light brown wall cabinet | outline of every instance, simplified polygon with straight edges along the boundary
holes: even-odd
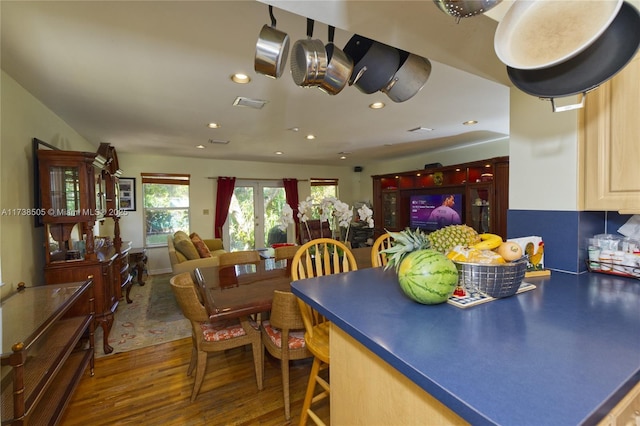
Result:
[[[409,226],[410,208],[410,199],[412,195],[460,193],[464,195],[463,222],[475,229],[480,233],[494,233],[506,238],[506,215],[508,207],[509,161],[508,157],[497,157],[491,159],[436,168],[372,176],[373,182],[373,197],[375,228],[376,236],[387,231],[399,231]]]
[[[102,144],[97,153],[39,149],[37,151],[41,200],[45,233],[45,261],[44,274],[46,284],[56,284],[86,280],[89,275],[93,277],[95,291],[95,321],[103,330],[103,349],[106,354],[114,350],[109,346],[108,339],[116,310],[124,288],[131,283],[128,260],[131,243],[121,241],[117,203],[119,169],[115,152],[108,144]],[[114,236],[99,241],[106,243],[97,249],[93,230],[96,220],[114,220]]]
[[[640,169],[637,164],[640,157],[640,53],[618,75],[587,95],[585,106],[581,112],[580,135],[580,173],[582,210],[592,210],[619,211],[623,213],[640,213]]]
[[[41,286],[21,289],[2,303],[3,315],[12,321],[3,323],[2,368],[12,369],[2,378],[2,424],[23,425],[52,425],[58,423],[73,392],[87,367],[93,376],[94,360],[93,284],[90,279],[83,282],[69,283],[56,286]]]

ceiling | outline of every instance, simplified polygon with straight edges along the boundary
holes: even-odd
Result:
[[[352,86],[333,97],[315,88],[296,87],[288,68],[278,80],[254,72],[255,47],[261,27],[269,22],[267,3],[255,1],[141,1],[131,2],[1,1],[1,68],[91,143],[109,142],[120,152],[301,164],[356,165],[438,149],[506,138],[509,132],[509,89],[505,69],[493,52],[493,36],[497,22],[484,15],[464,19],[459,23],[439,10],[432,1],[268,1],[276,7],[277,28],[289,34],[292,43],[305,37],[307,16],[316,20],[314,37],[327,42],[327,22],[337,26],[335,44],[342,49],[354,32],[428,58],[432,64],[431,76],[422,90],[407,102],[393,103],[383,92],[367,95]],[[238,96],[268,101],[262,109],[232,106]],[[239,85],[229,79],[234,72],[244,72],[251,77],[251,84]],[[374,110],[367,107],[375,101],[385,102],[386,108]],[[221,124],[217,130],[206,127],[209,121]],[[433,128],[429,131],[408,132],[417,127]],[[466,120],[478,120],[475,126],[462,125]],[[210,140],[230,141],[226,144],[213,144]],[[310,133],[316,136],[315,140],[304,139]]]

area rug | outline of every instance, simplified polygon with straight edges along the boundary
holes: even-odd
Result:
[[[113,347],[111,354],[104,354],[102,344],[103,332],[101,327],[97,327],[95,334],[96,357],[100,357],[130,351],[191,336],[191,326],[189,322],[183,315],[174,297],[169,282],[171,274],[149,276],[144,286],[140,286],[135,282],[130,290],[131,305],[122,298],[115,313],[114,322],[109,337],[109,345]]]

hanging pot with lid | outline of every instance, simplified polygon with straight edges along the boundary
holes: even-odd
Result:
[[[573,58],[554,66],[542,69],[525,70],[507,67],[507,74],[514,85],[525,93],[545,99],[551,100],[554,112],[574,109],[582,107],[586,93],[594,89],[611,78],[626,66],[629,61],[634,57],[640,45],[640,14],[631,4],[624,2],[617,15],[609,26],[594,43]],[[579,104],[556,107],[554,98],[576,95],[582,93],[582,100]]]
[[[307,19],[307,40],[297,40],[292,47],[291,70],[292,77],[296,85],[304,87],[309,87],[316,86],[322,83],[327,71],[327,56],[324,44],[320,39],[312,39],[313,34],[314,22],[312,19]]]
[[[400,59],[400,67],[394,75],[391,81],[382,91],[393,101],[398,103],[406,101],[416,95],[425,85],[431,73],[431,64],[429,60],[423,57],[404,51],[399,51]]]
[[[371,94],[381,90],[389,84],[395,73],[398,69],[399,61],[399,54],[398,50],[392,47],[356,34],[348,41],[343,50],[345,54],[352,58],[354,64],[354,68],[348,84],[356,86],[362,92],[366,94]]]
[[[335,46],[334,41],[335,27],[329,25],[328,34],[328,43],[325,47],[327,58],[327,70],[324,78],[318,88],[331,95],[336,95],[346,86],[353,70],[354,65],[352,59],[346,55],[343,51]]]
[[[280,78],[285,67],[289,51],[290,40],[288,35],[280,30],[276,29],[276,20],[273,13],[273,6],[269,6],[269,13],[271,20],[271,26],[264,25],[260,33],[256,46],[256,50],[254,64],[255,71],[273,78]]]

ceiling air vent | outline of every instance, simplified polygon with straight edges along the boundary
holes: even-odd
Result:
[[[227,144],[231,141],[227,140],[209,139],[208,143],[209,142],[211,144]]]
[[[252,108],[257,109],[262,109],[264,106],[268,101],[258,99],[254,99],[243,97],[238,97],[234,100],[233,105],[236,106],[243,106]]]

